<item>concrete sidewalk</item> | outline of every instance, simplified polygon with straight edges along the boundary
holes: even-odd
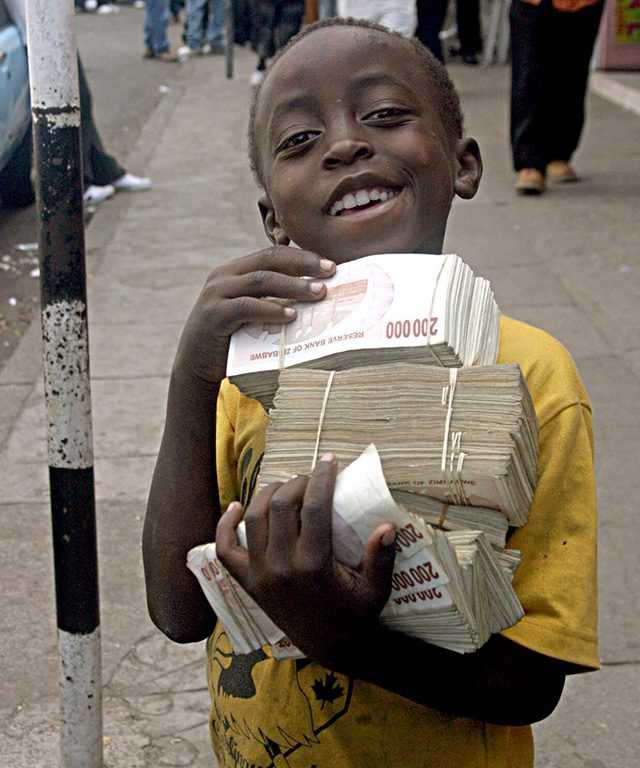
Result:
[[[153,177],[155,188],[145,196],[119,197],[102,205],[88,231],[89,307],[104,662],[105,767],[214,766],[207,735],[208,702],[202,645],[183,647],[171,644],[152,627],[146,612],[139,541],[145,504],[161,432],[169,370],[182,324],[210,268],[265,245],[255,203],[257,195],[246,161],[245,128],[253,55],[241,49],[236,56],[236,80],[224,80],[222,59],[202,58],[187,63],[144,131],[129,163]],[[537,730],[539,768],[598,768],[636,765],[640,757],[637,733],[640,681],[640,596],[637,563],[638,536],[632,484],[637,468],[640,387],[638,214],[640,117],[592,95],[586,134],[576,162],[584,178],[580,184],[552,190],[537,200],[513,195],[507,136],[508,70],[451,66],[467,114],[468,132],[481,142],[486,176],[475,201],[455,203],[447,244],[491,280],[502,310],[548,330],[561,339],[575,356],[594,404],[601,521],[601,653],[605,668],[599,673],[570,679],[559,709]],[[49,514],[45,424],[40,359],[40,329],[34,324],[0,377],[0,552],[2,571],[0,646],[3,674],[0,683],[0,766],[52,768],[58,765],[57,647]]]

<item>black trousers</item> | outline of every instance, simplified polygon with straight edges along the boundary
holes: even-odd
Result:
[[[114,157],[108,154],[104,148],[93,118],[92,97],[80,59],[78,57],[79,94],[81,121],[81,131],[83,178],[85,188],[90,185],[107,186],[124,175],[126,170],[121,167]]]
[[[585,116],[584,106],[590,61],[602,13],[603,0],[599,0],[595,5],[571,13],[555,11],[550,0],[544,0],[537,6],[518,0],[513,0],[510,12],[512,63],[511,104],[511,140],[513,164],[516,171],[526,167],[543,171],[551,160],[570,160],[579,143]]]
[[[255,4],[256,42],[257,54],[262,61],[272,58],[278,50],[284,46],[300,29],[304,15],[304,0],[256,0]]]
[[[439,35],[445,21],[448,7],[448,0],[417,0],[417,25],[415,36],[444,64],[444,54]],[[480,0],[456,0],[456,21],[458,28],[458,36],[460,43],[460,54],[478,54],[482,49],[480,17]]]
[[[417,26],[415,35],[433,54],[439,61],[444,62],[444,55],[439,35],[446,17],[448,0],[417,0]]]
[[[482,52],[481,24],[480,19],[480,0],[456,0],[456,18],[461,55],[474,55]]]

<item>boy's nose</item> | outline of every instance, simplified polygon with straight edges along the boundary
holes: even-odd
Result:
[[[365,140],[354,138],[343,138],[332,142],[331,146],[327,150],[323,158],[323,166],[328,169],[341,165],[350,164],[362,159],[366,159],[370,157],[374,154],[374,150],[371,144]]]

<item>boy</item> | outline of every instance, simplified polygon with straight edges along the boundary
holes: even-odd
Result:
[[[559,699],[566,674],[597,668],[595,573],[595,504],[589,405],[573,363],[560,344],[541,331],[503,317],[499,363],[519,362],[531,390],[540,424],[539,482],[527,525],[513,533],[508,544],[524,553],[514,584],[527,614],[517,625],[492,638],[476,653],[462,656],[388,630],[376,622],[389,593],[394,537],[392,525],[380,525],[368,540],[360,569],[350,571],[334,561],[331,546],[331,500],[338,465],[333,454],[324,454],[311,475],[268,487],[253,496],[268,419],[261,406],[224,381],[229,335],[246,322],[289,322],[294,312],[265,297],[317,301],[325,295],[322,278],[334,274],[335,264],[378,252],[440,253],[452,197],[472,198],[483,171],[477,142],[462,136],[462,119],[456,93],[443,68],[420,44],[367,22],[331,19],[306,28],[276,57],[253,103],[250,125],[251,164],[264,190],[259,209],[273,246],[214,270],[187,321],[172,373],[166,425],[145,521],[144,554],[150,612],[157,625],[172,639],[185,643],[208,637],[208,675],[212,697],[211,734],[219,765],[468,768],[481,765],[517,768],[534,765],[530,723],[549,715]],[[237,657],[184,562],[189,547],[215,539],[220,559],[307,657],[302,660],[274,661],[267,649]],[[245,512],[249,551],[239,548],[234,530]]]

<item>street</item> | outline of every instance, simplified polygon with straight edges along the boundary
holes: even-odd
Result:
[[[255,205],[258,193],[248,168],[245,133],[254,55],[247,49],[236,49],[236,78],[226,81],[222,57],[201,57],[181,65],[141,61],[141,11],[123,6],[119,14],[77,16],[81,49],[96,104],[96,119],[106,144],[133,173],[152,176],[155,188],[140,195],[118,195],[97,208],[87,230],[91,362],[102,625],[104,704],[104,759],[106,768],[154,768],[165,765],[211,768],[216,764],[208,743],[208,697],[203,644],[179,647],[155,630],[147,615],[140,550],[142,520],[161,433],[171,362],[185,318],[209,271],[218,264],[267,245]],[[586,129],[575,163],[583,179],[532,199],[514,195],[507,136],[509,70],[505,67],[467,67],[453,63],[449,69],[461,94],[468,134],[478,138],[484,157],[484,176],[477,198],[453,205],[444,251],[458,252],[478,273],[490,278],[501,311],[547,330],[563,342],[576,361],[593,405],[600,525],[600,672],[569,677],[561,703],[551,717],[536,727],[536,768],[626,768],[640,763],[637,715],[640,708],[640,588],[635,478],[637,474],[640,385],[640,250],[638,246],[638,202],[640,194],[640,116],[590,93]],[[0,765],[16,768],[58,768],[57,644],[48,495],[47,453],[39,326],[8,313],[7,270],[0,271],[2,311],[12,335],[0,374],[0,616],[0,663]],[[26,261],[11,289],[29,318],[37,315],[32,255],[13,246],[35,240],[34,215],[32,210],[3,216],[1,252]],[[170,29],[176,44],[180,30]]]

